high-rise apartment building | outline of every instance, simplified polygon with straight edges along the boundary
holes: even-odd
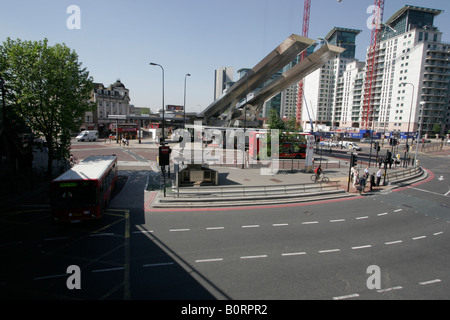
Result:
[[[448,60],[450,56],[450,44],[441,43],[442,32],[434,24],[434,17],[442,13],[442,10],[432,9],[406,5],[399,10],[386,21],[377,50],[373,86],[373,120],[372,127],[377,131],[385,131],[416,132],[421,120],[423,124],[423,132],[428,133],[432,132],[434,125],[438,123],[443,131],[449,124],[449,93],[450,65]]]
[[[222,67],[214,71],[216,72],[215,73],[214,94],[214,100],[216,100],[220,98],[224,92],[224,91],[227,87],[227,83],[233,82],[233,77],[234,69],[231,67]]]
[[[442,10],[432,9],[406,5],[393,14],[383,26],[380,41],[376,50],[372,91],[372,101],[370,117],[370,129],[386,132],[416,132],[422,120],[424,133],[431,133],[435,124],[439,125],[442,133],[450,130],[450,110],[449,106],[450,94],[450,43],[441,42],[442,33],[434,24],[434,17],[442,13]],[[355,38],[359,30],[334,27],[324,39],[330,43],[344,47],[348,49],[335,59],[329,61],[320,69],[305,77],[305,101],[302,122],[304,129],[309,121],[328,126],[333,130],[362,129],[364,109],[364,99],[366,87],[366,73],[367,63],[359,62],[355,57]]]
[[[323,67],[315,71],[304,78],[304,99],[307,103],[303,103],[302,120],[302,124],[303,128],[309,127],[308,123],[311,121],[316,124],[320,124],[331,127],[339,126],[343,116],[342,110],[344,82],[338,80],[343,76],[348,64],[357,61],[355,57],[356,37],[362,30],[334,27],[326,36],[323,40],[332,44],[348,49],[333,59],[325,63]],[[345,116],[348,110],[346,108]]]

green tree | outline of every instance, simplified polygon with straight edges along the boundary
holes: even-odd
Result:
[[[281,118],[280,117],[278,111],[275,109],[273,108],[269,110],[268,123],[269,128],[272,129],[277,129],[281,131],[285,130],[285,125]]]
[[[78,55],[64,44],[49,45],[47,39],[40,41],[30,41],[12,40],[8,38],[0,47],[0,73],[6,81],[8,112],[10,117],[29,126],[34,133],[45,138],[49,152],[47,172],[48,177],[52,172],[52,163],[55,158],[69,158],[70,142],[71,133],[78,130],[85,112],[94,110],[94,104],[89,101],[93,87],[93,81],[89,74],[78,60]]]
[[[434,134],[440,134],[441,130],[441,125],[437,123],[435,123],[432,130]]]

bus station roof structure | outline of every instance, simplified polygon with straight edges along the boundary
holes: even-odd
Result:
[[[276,73],[283,69],[287,65],[295,60],[296,57],[309,47],[315,44],[315,40],[293,34],[271,52],[234,84],[229,88],[225,94],[211,104],[198,115],[208,123],[209,119],[220,117],[224,112],[228,111],[228,119],[237,104],[250,93],[260,87]],[[319,68],[328,60],[344,51],[345,49],[327,43],[327,44],[287,71],[280,77],[262,89],[266,94],[260,94],[261,99],[270,95],[278,90],[282,90],[292,84]]]

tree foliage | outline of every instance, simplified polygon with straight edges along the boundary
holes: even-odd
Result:
[[[83,69],[78,59],[78,55],[64,44],[57,44],[50,46],[47,39],[40,41],[30,41],[12,40],[8,38],[0,47],[0,73],[6,81],[8,113],[9,117],[30,127],[34,134],[45,138],[49,152],[48,175],[52,173],[52,160],[58,157],[69,158],[71,132],[77,131],[82,120],[84,113],[94,109],[93,103],[89,101],[93,87],[93,81],[85,67]]]

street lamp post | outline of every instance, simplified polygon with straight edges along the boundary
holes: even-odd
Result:
[[[188,76],[191,76],[191,74],[187,74],[185,75],[184,88],[184,101],[183,110],[184,120],[183,129],[185,129],[186,123],[186,80]]]
[[[407,82],[404,82],[400,84],[403,84],[404,86],[407,84],[411,85],[413,89],[412,91],[411,102],[410,112],[409,113],[408,128],[406,136],[406,144],[404,156],[404,161],[403,166],[406,167],[407,167],[407,160],[406,162],[407,153],[409,153],[409,147],[408,142],[410,127],[410,123],[412,110],[414,97],[415,86],[411,83]]]
[[[165,140],[165,131],[164,133],[165,127],[165,122],[164,97],[164,68],[159,64],[151,62],[150,65],[154,66],[158,66],[161,68],[162,72],[162,141],[160,141],[160,144],[164,144]]]
[[[416,149],[414,161],[414,166],[416,167],[418,163],[417,161],[418,153],[419,142],[421,137],[422,126],[423,122],[424,112],[426,102],[425,101],[421,101],[420,104],[422,106],[421,111],[421,119],[419,123],[418,133],[417,134]]]

